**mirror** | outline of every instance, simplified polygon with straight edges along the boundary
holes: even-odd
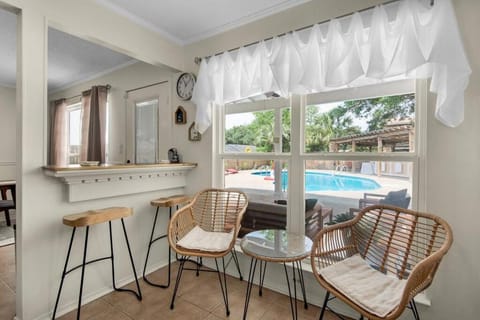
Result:
[[[53,28],[49,26],[48,33],[48,98],[51,109],[54,101],[65,98],[66,108],[69,119],[66,124],[67,163],[79,163],[80,137],[82,133],[81,127],[83,113],[75,112],[81,105],[81,97],[83,92],[97,85],[102,86],[109,85],[106,113],[106,124],[107,130],[105,142],[106,163],[120,164],[127,163],[155,163],[167,158],[167,149],[171,147],[172,129],[170,98],[170,83],[174,74],[171,70],[142,62],[120,53]],[[50,120],[50,128],[54,121]]]

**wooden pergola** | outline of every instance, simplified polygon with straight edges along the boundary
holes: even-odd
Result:
[[[337,152],[341,150],[353,152],[357,151],[358,146],[368,148],[371,153],[376,146],[376,152],[413,152],[415,148],[414,124],[413,120],[409,119],[389,123],[382,129],[364,133],[330,139],[329,150],[331,152]],[[377,161],[377,174],[380,175],[380,161]],[[352,172],[356,172],[355,160],[352,163]]]
[[[404,151],[411,152],[415,150],[414,141],[414,124],[412,120],[405,121],[392,122],[388,124],[382,129],[369,132],[330,139],[329,148],[330,152],[339,152],[341,145],[345,151],[347,145],[351,145],[350,151],[353,152],[360,146],[369,148],[370,152],[375,146],[378,152],[387,152]]]

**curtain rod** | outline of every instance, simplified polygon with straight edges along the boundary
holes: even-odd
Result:
[[[131,89],[125,91],[125,93],[127,93],[138,90],[146,88],[157,85],[165,83],[169,82],[167,81],[169,80],[166,80],[158,82],[143,86]]]
[[[78,98],[82,96],[82,94],[77,94],[79,95],[72,96],[64,99],[67,100]],[[111,85],[110,84],[106,84],[108,85],[105,85],[107,89],[107,90],[111,89]]]
[[[298,32],[307,29],[312,28],[314,25],[326,23],[334,19],[339,19],[351,16],[355,13],[359,12],[358,13],[370,10],[376,7],[378,5],[374,5],[357,11],[353,13],[349,13],[338,16],[332,19],[332,18],[318,22],[314,24],[307,25],[294,30],[266,38],[262,40],[258,40],[239,47],[233,48],[225,51],[230,52],[241,49],[240,48],[244,47],[248,47],[259,43],[262,41],[267,41],[271,40],[275,38],[284,36],[289,33],[294,32]],[[195,57],[194,60],[195,63],[199,65],[202,59],[208,59],[212,57],[212,56],[216,56],[221,55],[224,51],[215,54],[203,57]],[[400,0],[391,0],[383,3],[380,5],[387,5],[392,3],[402,1]],[[430,5],[433,6],[434,4],[434,0],[430,0]]]

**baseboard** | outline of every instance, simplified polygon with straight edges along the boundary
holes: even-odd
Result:
[[[102,297],[107,294],[112,292],[115,290],[110,286],[106,286],[82,297],[82,306]],[[78,300],[73,301],[62,304],[59,304],[57,311],[57,318],[64,315],[73,310],[77,309]],[[146,274],[153,272],[168,265],[168,261],[155,264],[146,269]],[[117,287],[122,287],[134,281],[135,280],[133,276],[130,276],[116,281]],[[53,310],[53,308],[49,312],[41,315],[33,319],[35,320],[44,320],[51,319]],[[137,273],[137,280],[142,278],[142,272]],[[21,318],[15,316],[15,320],[21,320]]]

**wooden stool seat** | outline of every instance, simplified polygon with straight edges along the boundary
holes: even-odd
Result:
[[[81,227],[93,225],[127,217],[133,214],[132,208],[124,207],[112,207],[108,208],[94,210],[90,210],[85,212],[74,214],[67,215],[63,217],[63,224],[73,227]]]
[[[191,197],[184,195],[173,195],[173,196],[156,199],[151,201],[151,205],[153,206],[160,207],[173,207],[173,206],[189,202],[191,201]]]

